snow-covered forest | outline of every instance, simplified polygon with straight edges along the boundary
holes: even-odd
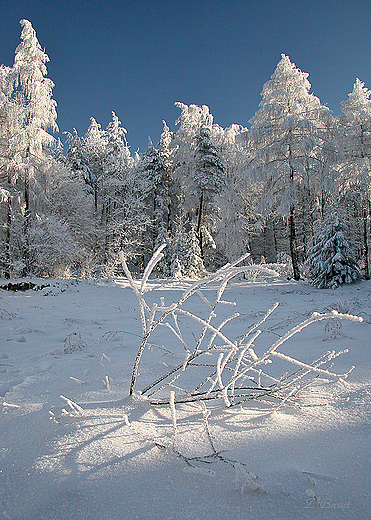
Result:
[[[52,80],[47,77],[48,56],[43,49],[30,22],[22,19],[21,42],[16,50],[13,67],[0,66],[0,276],[7,278],[32,275],[51,277],[110,277],[122,272],[117,252],[122,251],[134,270],[141,271],[159,246],[166,242],[164,257],[156,268],[162,276],[198,278],[205,270],[212,271],[249,251],[254,262],[287,262],[296,280],[309,273],[317,286],[329,286],[317,269],[330,260],[318,257],[319,243],[326,238],[329,226],[342,227],[336,238],[348,264],[340,273],[339,283],[356,280],[360,274],[369,277],[370,166],[371,148],[371,93],[359,79],[355,80],[353,90],[341,104],[342,115],[336,117],[311,91],[308,74],[303,72],[283,53],[272,76],[263,86],[261,102],[248,127],[235,124],[225,129],[215,123],[208,107],[175,103],[180,112],[173,132],[165,121],[159,142],[154,144],[150,141],[144,153],[131,152],[126,131],[115,112],[106,130],[94,118],[83,136],[74,131],[65,134],[65,144],[56,138],[58,127]]]
[[[370,517],[371,371],[369,344],[371,317],[371,268],[369,264],[371,140],[371,93],[358,78],[336,117],[312,92],[308,77],[283,53],[272,76],[263,86],[261,102],[247,127],[236,124],[224,128],[215,123],[208,107],[175,102],[179,115],[174,125],[165,121],[158,144],[150,140],[144,153],[132,152],[127,133],[116,112],[105,130],[93,117],[85,133],[63,132],[58,140],[57,107],[46,66],[49,60],[29,20],[22,20],[21,42],[16,49],[13,67],[0,65],[0,455],[0,518],[11,520],[123,520],[243,520],[258,518],[293,520],[319,518],[357,520]]]

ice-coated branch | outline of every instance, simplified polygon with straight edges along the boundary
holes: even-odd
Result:
[[[300,367],[317,373],[326,376],[336,379],[341,379],[346,378],[355,367],[353,366],[346,372],[342,374],[338,374],[331,372],[328,370],[324,370],[314,366],[309,365],[284,354],[279,352],[273,352],[272,355],[279,358],[289,362]]]
[[[198,291],[201,287],[221,278],[224,280],[229,279],[243,271],[246,267],[235,267],[250,255],[246,254],[232,264],[223,267],[216,272],[203,279],[196,281],[190,288],[186,289],[180,299],[175,303],[168,307],[160,306],[154,304],[151,310],[144,297],[145,287],[151,273],[156,265],[162,259],[162,251],[166,245],[162,245],[157,249],[146,268],[142,278],[141,285],[139,290],[131,274],[126,262],[123,252],[118,252],[124,272],[134,293],[138,299],[142,324],[143,338],[137,353],[133,367],[130,388],[130,395],[133,394],[140,361],[150,335],[166,318],[176,310],[189,298]],[[219,292],[219,300],[224,290],[222,282]],[[158,311],[161,316],[155,321],[155,316]],[[208,318],[212,319],[212,312]]]
[[[162,252],[165,248],[167,244],[162,244],[156,251],[152,257],[145,270],[142,278],[140,291],[142,295],[143,294],[145,290],[146,284],[153,270],[158,263],[163,257],[164,256]]]
[[[170,391],[170,406],[172,418],[173,432],[173,447],[175,448],[176,443],[177,431],[177,421],[175,403],[175,393],[174,391]]]
[[[322,320],[343,319],[359,322],[363,319],[349,314],[341,314],[336,311],[321,314],[317,313],[292,328],[275,342],[263,348],[261,344],[264,340],[261,327],[278,306],[278,301],[236,341],[231,339],[232,321],[239,316],[238,312],[222,318],[217,317],[221,305],[234,303],[222,301],[222,297],[230,280],[242,272],[251,270],[266,274],[272,274],[271,270],[259,265],[238,266],[248,255],[242,257],[232,264],[228,264],[202,280],[198,280],[183,292],[176,302],[165,307],[164,297],[160,296],[160,305],[154,302],[150,308],[144,297],[150,274],[162,256],[163,245],[156,252],[146,268],[139,287],[133,279],[124,258],[120,255],[124,271],[139,302],[143,333],[133,366],[129,393],[134,394],[139,365],[151,335],[161,324],[169,333],[170,341],[174,340],[181,346],[184,358],[168,368],[164,373],[146,385],[140,393],[148,396],[153,404],[169,404],[172,412],[174,429],[175,403],[200,402],[213,399],[222,399],[226,407],[252,400],[270,401],[275,408],[292,401],[301,389],[320,376],[329,379],[346,378],[354,367],[343,373],[337,373],[333,368],[333,360],[342,353],[333,351],[325,353],[313,362],[305,362],[279,350],[287,341],[307,327]],[[185,304],[194,295],[198,295],[207,307],[204,313],[191,311]],[[287,365],[284,374],[276,375],[274,359],[279,359]],[[202,293],[207,288],[214,291],[214,300]],[[196,325],[201,326],[201,331],[195,336]],[[175,352],[173,344],[170,351]],[[209,287],[217,282],[217,286]]]

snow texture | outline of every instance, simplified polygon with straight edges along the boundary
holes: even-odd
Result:
[[[285,403],[273,413],[270,407],[257,402],[227,409],[220,403],[203,407],[196,403],[152,407],[147,399],[136,394],[128,398],[132,366],[141,336],[137,299],[126,279],[95,282],[56,281],[40,290],[0,291],[0,480],[0,516],[5,519],[40,520],[100,519],[193,520],[267,518],[287,520],[316,518],[357,520],[370,517],[369,491],[371,366],[368,345],[371,310],[371,282],[340,286],[336,292],[317,289],[305,283],[269,277],[262,281],[233,280],[223,295],[226,301],[235,302],[240,316],[230,323],[229,333],[236,341],[278,301],[280,305],[261,326],[263,336],[274,342],[288,330],[309,318],[314,313],[346,312],[363,317],[363,323],[342,320],[341,335],[331,336],[323,321],[306,328],[286,342],[286,354],[308,363],[328,349],[350,351],[334,360],[336,372],[346,372],[352,365],[356,366],[345,381],[329,382],[319,377],[313,387],[304,390],[291,404]],[[143,382],[159,375],[163,368],[184,356],[173,345],[165,342],[164,330],[160,328],[143,355],[139,376]],[[164,306],[176,301],[192,284],[183,280],[148,280],[146,298],[155,301],[162,297]],[[64,354],[65,341],[69,336],[81,341],[80,348]],[[207,302],[195,294],[192,312],[200,316]],[[230,306],[222,305],[220,319],[230,314]],[[173,450],[175,414],[176,424],[176,446]],[[213,290],[203,294],[210,302]],[[42,283],[33,279],[37,289]]]

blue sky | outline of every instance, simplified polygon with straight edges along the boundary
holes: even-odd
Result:
[[[49,55],[48,76],[55,82],[54,97],[58,104],[58,124],[61,132],[76,127],[80,135],[86,132],[91,115],[106,128],[114,109],[128,132],[128,141],[133,151],[146,149],[149,135],[157,144],[164,118],[172,129],[180,111],[173,106],[175,101],[209,106],[215,122],[224,127],[237,123],[246,126],[257,109],[263,84],[270,78],[282,53],[288,54],[297,67],[308,73],[313,92],[338,115],[340,103],[352,89],[357,76],[371,89],[371,0],[254,1],[246,0],[114,0],[110,1],[84,0],[0,0],[0,63],[12,65],[21,30],[18,20],[25,18],[31,21],[41,44]]]

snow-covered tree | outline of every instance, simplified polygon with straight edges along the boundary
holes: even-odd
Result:
[[[244,173],[246,164],[248,160],[246,145],[247,128],[232,123],[231,127],[223,128],[215,124],[212,129],[213,142],[218,146],[219,153],[226,170],[224,178],[225,182],[223,189],[213,195],[213,204],[217,209],[218,217],[215,221],[215,230],[213,234],[217,247],[214,251],[214,267],[219,267],[229,261],[233,261],[248,251],[248,236],[245,211],[250,211],[252,204],[245,204],[246,198],[251,192],[250,186]],[[212,251],[209,250],[208,259],[208,267],[212,265],[211,258]]]
[[[142,254],[141,248],[148,219],[145,207],[146,184],[140,174],[140,160],[132,157],[126,138],[127,130],[122,127],[117,115],[113,112],[111,121],[104,131],[93,117],[87,132],[83,137],[79,137],[76,131],[72,134],[68,134],[67,166],[84,180],[91,198],[91,204],[94,209],[94,213],[91,223],[91,227],[96,237],[92,254],[94,258],[95,270],[110,276],[115,273],[119,266],[117,252],[122,249],[129,256],[133,254]]]
[[[12,68],[1,66],[0,77],[0,116],[1,120],[0,139],[0,179],[3,204],[1,217],[5,233],[1,254],[4,271],[4,276],[8,277],[17,262],[17,271],[26,274],[33,271],[31,250],[34,246],[31,241],[31,228],[36,217],[40,217],[38,206],[45,194],[42,188],[42,179],[50,157],[50,151],[56,141],[48,131],[56,131],[56,103],[52,98],[53,83],[47,76],[46,63],[50,60],[39,44],[31,23],[27,20],[22,20],[21,42],[15,52],[14,64]]]
[[[186,275],[186,257],[189,249],[188,238],[186,231],[182,222],[180,222],[177,231],[173,240],[172,254],[171,265],[171,275],[175,278],[181,278]]]
[[[171,238],[169,233],[164,227],[160,227],[156,237],[155,246],[157,249],[165,243],[166,247],[163,252],[163,257],[156,266],[156,271],[160,274],[166,277],[171,276],[172,272],[172,249]]]
[[[187,217],[189,230],[193,227],[198,237],[202,258],[204,254],[204,247],[205,243],[203,229],[208,236],[215,228],[215,222],[219,216],[216,200],[216,194],[221,192],[226,185],[226,167],[224,163],[220,147],[214,142],[221,130],[219,126],[213,124],[213,117],[206,105],[199,107],[195,105],[188,106],[181,103],[175,103],[177,107],[181,109],[181,114],[176,123],[181,125],[173,137],[177,147],[173,152],[174,170],[174,178],[181,190],[180,199],[184,213]]]
[[[343,138],[342,143],[344,150],[347,159],[352,159],[356,160],[371,156],[371,101],[370,99],[371,91],[366,88],[364,83],[357,78],[353,87],[352,92],[348,94],[348,99],[341,102],[341,107],[343,114],[340,119],[343,126]]]
[[[346,206],[350,205],[357,209],[358,216],[353,215],[356,225],[354,230],[357,234],[357,228],[362,230],[360,240],[363,246],[364,270],[367,278],[370,274],[369,251],[369,230],[371,187],[371,102],[370,97],[371,93],[357,77],[352,92],[348,95],[348,99],[342,102],[341,106],[343,114],[340,118],[339,133],[339,139],[345,156],[340,171],[339,181],[342,200]]]
[[[101,184],[103,176],[103,165],[105,154],[106,140],[104,132],[94,118],[91,118],[91,122],[84,136],[80,137],[75,128],[73,134],[66,132],[68,147],[66,157],[66,165],[70,170],[73,177],[84,181],[84,191],[88,195],[87,200],[88,204],[86,210],[90,218],[90,223],[88,237],[95,237],[92,243],[88,240],[92,247],[89,260],[89,271],[94,271],[103,263],[104,251],[104,233],[102,229]],[[95,268],[91,267],[95,264]]]
[[[149,216],[152,222],[152,248],[151,255],[157,250],[158,238],[159,235],[165,236],[170,227],[170,207],[171,203],[170,194],[172,186],[172,181],[169,168],[163,160],[163,156],[159,150],[155,148],[150,138],[149,144],[145,152],[142,157],[142,174],[144,178],[145,195]]]
[[[94,206],[98,220],[100,211],[99,204],[99,195],[104,173],[104,164],[106,153],[106,146],[107,142],[106,133],[101,129],[101,125],[92,117],[88,129],[81,142],[80,153],[82,157],[81,161],[85,168],[84,172],[85,176],[85,181],[92,191],[94,198]]]
[[[30,244],[29,230],[34,213],[31,207],[32,191],[32,185],[40,165],[45,159],[45,152],[54,145],[55,139],[47,130],[58,131],[56,120],[57,116],[56,109],[56,103],[51,96],[54,84],[47,76],[46,64],[50,59],[41,47],[31,23],[27,20],[20,20],[22,28],[21,41],[16,50],[12,76],[14,88],[13,96],[22,108],[22,119],[21,132],[19,136],[19,156],[21,160],[17,184],[22,186],[23,195],[24,247],[23,261],[24,265],[23,274],[29,273],[31,269],[29,252]]]
[[[198,201],[195,214],[197,220],[195,230],[199,240],[201,257],[204,258],[204,246],[207,241],[207,238],[213,228],[213,217],[218,217],[218,210],[214,200],[216,194],[220,194],[222,190],[226,188],[226,168],[222,160],[219,148],[212,143],[211,138],[211,132],[209,128],[202,125],[195,137],[195,168],[192,175],[193,185],[191,192],[197,197]]]
[[[192,225],[189,231],[187,232],[182,222],[179,227],[174,240],[171,267],[171,274],[176,278],[184,277],[194,279],[200,278],[203,274],[205,270],[200,248],[199,243],[199,239],[194,226]]]
[[[188,234],[188,246],[187,250],[184,276],[194,279],[200,278],[204,273],[205,269],[200,244],[199,235],[193,225]]]
[[[360,276],[353,249],[351,242],[347,238],[348,226],[336,215],[326,220],[318,233],[313,237],[313,245],[309,252],[307,263],[307,273],[313,285],[319,288],[335,288],[344,283],[349,284],[358,280]]]
[[[321,154],[325,153],[330,113],[329,109],[321,104],[319,99],[309,92],[311,86],[308,80],[308,74],[304,73],[291,62],[288,56],[283,55],[269,81],[264,85],[259,109],[250,121],[252,125],[248,136],[254,156],[251,169],[255,179],[267,183],[263,199],[257,209],[261,214],[266,215],[273,212],[288,218],[290,249],[295,279],[300,279],[297,242],[297,225],[296,218],[299,187],[305,182],[309,185],[314,184],[314,176],[320,172],[325,162]]]
[[[201,128],[211,128],[213,123],[213,117],[206,105],[200,107],[196,105],[186,105],[177,101],[174,105],[182,111],[175,124],[179,126],[178,130],[174,133],[173,140],[172,161],[173,159],[173,178],[179,190],[179,199],[185,214],[192,220],[192,212],[194,217],[196,209],[198,205],[198,200],[194,193],[194,183],[193,176],[196,166],[196,160],[195,149],[197,143],[195,139]]]
[[[20,138],[22,135],[22,108],[18,102],[12,97],[13,91],[12,78],[11,76],[12,68],[1,65],[0,68],[0,214],[1,222],[0,235],[1,239],[0,260],[3,274],[6,278],[10,277],[12,258],[11,246],[13,216],[19,197],[19,192],[15,184],[17,180],[19,167],[22,162],[20,154],[21,149],[20,144]]]

